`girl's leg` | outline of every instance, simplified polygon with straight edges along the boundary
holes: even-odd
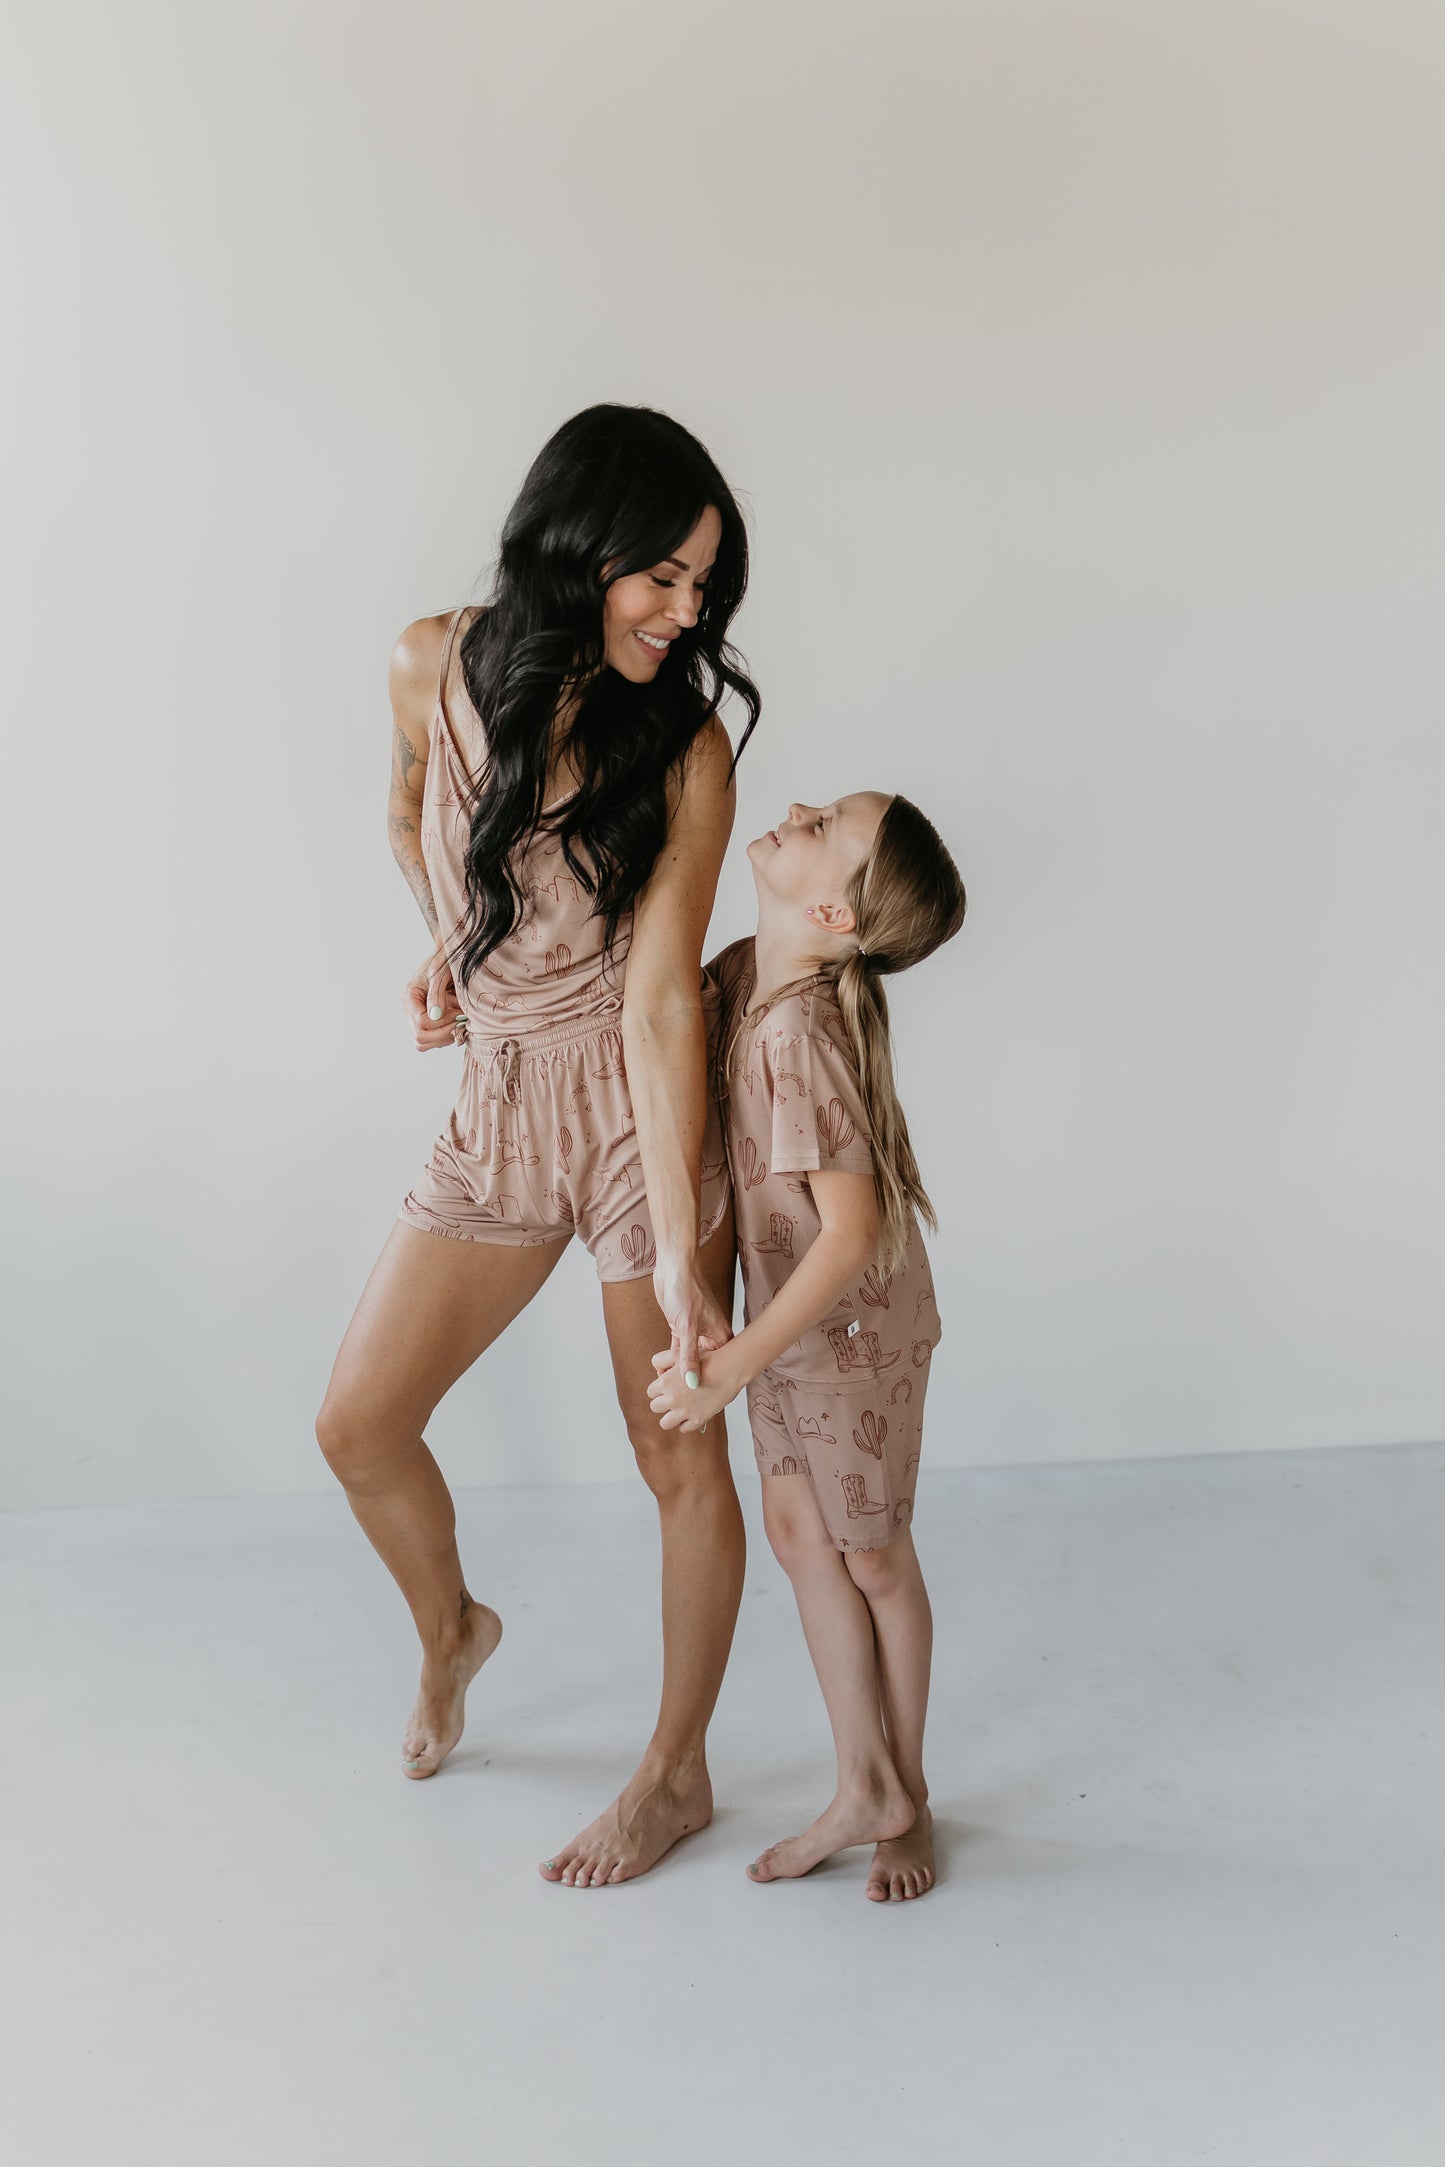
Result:
[[[462,1735],[466,1686],[496,1645],[502,1629],[494,1611],[471,1600],[456,1549],[453,1500],[421,1433],[439,1399],[538,1291],[567,1242],[526,1247],[455,1240],[397,1223],[368,1281],[339,1351],[316,1431],[324,1454],[344,1486],[354,1514],[396,1580],[411,1610],[423,1647],[421,1687],[404,1736],[404,1771],[414,1779],[432,1776]]]
[[[837,1755],[838,1777],[834,1800],[803,1834],[770,1847],[748,1870],[754,1879],[792,1878],[805,1873],[833,1852],[854,1845],[902,1836],[915,1812],[892,1760],[883,1727],[873,1625],[868,1606],[825,1526],[810,1482],[803,1475],[763,1479],[764,1516],[770,1542],[792,1583],[803,1627],[829,1716]]]
[[[632,1879],[650,1868],[675,1842],[711,1819],[712,1797],[704,1741],[729,1655],[742,1589],[745,1547],[742,1518],[728,1461],[725,1418],[715,1418],[704,1436],[662,1432],[648,1402],[653,1354],[670,1344],[670,1330],[655,1301],[650,1278],[603,1284],[604,1311],[620,1405],[640,1469],[658,1505],[662,1547],[663,1684],[657,1724],[639,1767],[619,1796],[596,1820],[541,1865],[544,1878],[578,1888]],[[734,1242],[730,1215],[701,1252],[702,1269],[725,1311],[731,1313]]]
[[[910,1532],[903,1527],[883,1549],[848,1554],[848,1574],[868,1606],[876,1638],[882,1708],[891,1757],[915,1810],[915,1821],[904,1835],[878,1844],[866,1892],[873,1901],[903,1900],[925,1893],[935,1878],[932,1827],[922,1753],[932,1654],[932,1613]]]

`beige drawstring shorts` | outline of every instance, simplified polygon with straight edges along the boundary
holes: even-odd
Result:
[[[589,1020],[520,1038],[488,1038],[468,1028],[462,1080],[447,1128],[436,1140],[430,1163],[400,1209],[402,1223],[454,1239],[526,1246],[577,1235],[590,1251],[602,1281],[631,1280],[652,1273],[656,1252],[624,1062],[621,1029]],[[721,1225],[731,1193],[718,1108],[710,1099],[702,1150],[700,1240],[705,1240]]]
[[[921,1447],[923,1404],[933,1351],[921,1340],[902,1372],[888,1371],[866,1384],[798,1382],[767,1369],[748,1386],[748,1404],[757,1464],[762,1477],[801,1476],[810,1479],[830,1536],[842,1552],[883,1548],[912,1519]]]

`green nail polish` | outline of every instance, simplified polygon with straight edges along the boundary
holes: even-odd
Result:
[[[685,1384],[692,1389],[699,1389],[700,1379],[697,1371],[689,1370],[685,1375]]]
[[[434,1022],[438,1022],[442,1019],[443,1011],[441,1007],[433,1005],[429,1007],[428,1012],[429,1019]]]

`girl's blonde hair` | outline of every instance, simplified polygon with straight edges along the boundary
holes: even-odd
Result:
[[[871,851],[849,884],[844,897],[856,920],[857,949],[836,966],[825,966],[824,975],[833,987],[858,1066],[862,1099],[871,1135],[880,1224],[879,1266],[885,1276],[900,1264],[907,1244],[911,1208],[936,1230],[936,1215],[923,1186],[896,1088],[888,1005],[881,980],[922,960],[957,933],[965,916],[966,894],[958,869],[933,825],[912,802],[895,795],[882,818]]]

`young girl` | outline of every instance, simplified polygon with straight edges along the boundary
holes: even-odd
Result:
[[[921,1753],[931,1657],[931,1613],[910,1531],[929,1361],[941,1331],[916,1213],[934,1224],[895,1092],[884,978],[924,958],[960,928],[966,899],[956,867],[930,823],[908,800],[865,791],[820,808],[795,804],[784,822],[747,846],[758,895],[758,934],[729,947],[708,967],[723,1002],[718,1054],[747,1318],[744,1331],[681,1375],[670,1352],[656,1356],[651,1401],[664,1429],[699,1430],[746,1386],[769,1541],[790,1579],[836,1741],[839,1780],[833,1801],[804,1833],[771,1846],[748,1870],[756,1881],[801,1876],[833,1852],[868,1841],[877,1845],[866,1893],[877,1902],[922,1895],[934,1882],[932,1832]]]

